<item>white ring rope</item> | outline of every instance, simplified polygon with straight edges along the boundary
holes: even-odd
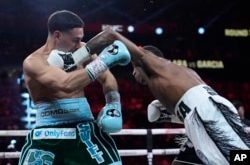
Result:
[[[152,130],[152,134],[155,135],[172,134],[183,134],[185,133],[185,129],[183,128],[179,128],[175,129],[150,129]],[[111,135],[146,135],[147,133],[147,129],[122,129],[122,130],[116,133],[112,133]],[[26,136],[29,132],[31,130],[0,130],[0,136]]]
[[[172,134],[185,134],[185,129],[183,128],[178,128],[176,129],[150,129],[152,130],[152,134],[155,135]],[[147,129],[122,129],[122,130],[116,133],[112,133],[111,135],[146,135],[147,133]],[[26,136],[29,132],[31,130],[0,130],[0,137],[3,136]],[[245,128],[248,133],[250,133],[250,127],[247,127]]]
[[[136,149],[130,150],[132,149],[125,150],[127,149],[120,149],[119,152],[121,156],[143,156],[148,155],[148,153],[147,149]],[[176,129],[151,129],[153,135],[173,134],[183,134],[185,133],[185,129],[183,128],[180,128]],[[113,135],[146,135],[147,133],[147,129],[124,129],[119,132],[115,133],[111,134]],[[13,136],[26,136],[29,132],[29,130],[0,130],[0,137]],[[180,149],[176,148],[172,149],[153,149],[152,151],[153,155],[175,155],[179,154]],[[0,152],[0,159],[7,158],[19,158],[20,154],[20,152]],[[250,127],[247,127],[246,130],[249,134],[250,132]]]
[[[127,149],[122,149],[118,151],[121,156],[144,156],[148,155],[148,151],[145,149],[132,149],[134,150],[129,149],[125,150]],[[179,149],[175,148],[177,149],[153,149],[153,155],[177,155],[179,153]],[[0,152],[0,159],[16,158],[20,158],[19,157],[21,153],[19,152]]]

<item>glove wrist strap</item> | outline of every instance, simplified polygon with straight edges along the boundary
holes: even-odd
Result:
[[[86,69],[89,76],[92,81],[93,79],[93,81],[109,68],[107,66],[102,60],[99,59],[101,58],[96,58],[95,60],[88,64],[85,68]]]

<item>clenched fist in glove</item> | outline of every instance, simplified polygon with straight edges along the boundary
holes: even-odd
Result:
[[[176,115],[172,114],[166,110],[168,109],[163,105],[162,104],[159,100],[153,100],[148,106],[147,110],[147,114],[149,122],[165,122],[180,123],[184,123],[180,121]]]
[[[122,128],[122,116],[121,109],[120,96],[118,92],[119,91],[111,91],[107,93],[106,93],[105,97],[106,101],[106,104],[99,113],[97,119],[97,123],[98,125],[104,132],[111,133],[117,132],[121,130]]]
[[[89,76],[92,80],[94,80],[105,71],[109,68],[111,68],[117,65],[123,65],[121,66],[127,65],[130,61],[131,59],[130,54],[125,44],[118,40],[117,39],[114,43],[105,48],[99,55],[98,58],[97,58],[86,66],[87,72]]]

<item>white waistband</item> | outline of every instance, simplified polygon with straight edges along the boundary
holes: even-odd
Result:
[[[180,111],[182,104],[182,103],[186,103],[184,104],[189,106],[187,107],[192,110],[197,106],[201,104],[202,104],[207,101],[207,98],[211,96],[218,95],[210,86],[204,84],[200,84],[200,85],[195,86],[186,91],[181,98],[180,98],[175,107],[175,112],[176,116],[178,114],[177,111]]]

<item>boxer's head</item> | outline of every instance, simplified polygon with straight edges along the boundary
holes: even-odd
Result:
[[[148,78],[150,74],[150,73],[146,67],[144,66],[143,62],[139,61],[137,61],[137,64],[136,64],[132,62],[134,70],[133,69],[133,74],[137,82],[139,82],[141,84],[146,85],[147,83]],[[164,56],[160,49],[159,49],[156,47],[152,45],[147,45],[145,46],[144,46],[140,49],[146,54],[144,55],[151,54],[158,56],[156,57],[161,57],[163,58]]]
[[[70,11],[64,10],[60,10],[62,11],[57,11],[51,14],[48,20],[47,24],[49,36],[53,36],[55,43],[55,48],[65,52],[72,51],[73,51],[80,47],[80,43],[84,35],[83,26],[84,28],[84,23],[82,19],[77,15],[74,13]]]
[[[146,50],[144,52],[148,51],[159,57],[165,58],[164,57],[163,52],[158,48],[152,45],[146,45],[142,47],[144,48],[142,49]]]

